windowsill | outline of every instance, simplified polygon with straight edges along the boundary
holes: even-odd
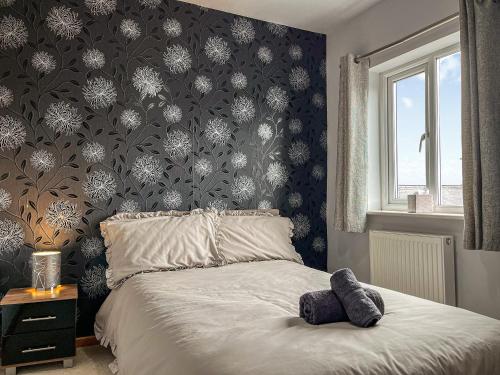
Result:
[[[371,210],[366,213],[370,216],[389,216],[400,217],[427,218],[436,219],[459,220],[463,220],[463,213],[446,213],[440,212],[418,213],[410,213],[403,211],[374,210]]]

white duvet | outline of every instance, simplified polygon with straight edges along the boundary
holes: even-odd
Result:
[[[307,291],[329,288],[329,275],[289,261],[268,261],[249,263],[240,263],[217,268],[197,269],[136,275],[111,293],[99,312],[96,321],[96,336],[111,346],[116,357],[120,375],[199,375],[275,375],[412,374],[488,375],[500,373],[500,321],[460,309],[424,300],[377,287],[385,301],[386,314],[375,328],[364,329],[355,327],[347,322],[314,326],[308,324],[298,317],[298,303],[300,295]]]

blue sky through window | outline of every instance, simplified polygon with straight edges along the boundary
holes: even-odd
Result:
[[[423,72],[400,80],[395,83],[396,115],[396,121],[397,167],[397,182],[399,186],[404,185],[426,185],[426,173],[425,144],[422,144],[422,148],[419,153],[419,141],[425,130],[425,76]]]
[[[453,54],[437,59],[438,105],[438,125],[440,140],[440,169],[442,200],[441,204],[461,205],[461,188],[456,186],[462,184],[461,154],[461,115],[460,102],[461,98],[460,85],[460,51]],[[421,152],[419,152],[419,142],[422,135],[425,131],[425,73],[420,73],[395,82],[394,88],[395,100],[397,160],[397,181],[399,197],[403,198],[409,192],[402,186],[426,186],[426,177],[425,144],[423,144]]]

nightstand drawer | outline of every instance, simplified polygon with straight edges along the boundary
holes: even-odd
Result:
[[[38,303],[30,303],[10,305],[3,306],[2,317],[2,333],[4,336],[30,332],[43,331],[66,328],[70,328],[75,326],[75,300],[65,300],[63,301],[58,301]]]
[[[59,358],[71,357],[75,355],[75,332],[74,328],[68,329],[19,334],[10,336],[4,336],[2,339],[2,365],[8,365],[54,359]]]

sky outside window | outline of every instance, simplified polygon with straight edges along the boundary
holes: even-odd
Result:
[[[459,52],[437,59],[438,87],[438,94],[439,112],[438,121],[440,136],[440,153],[441,205],[462,206],[462,200],[461,130],[461,83],[460,52]]]
[[[426,102],[425,97],[426,76],[424,72],[396,81],[393,88],[394,92],[397,161],[396,178],[397,198],[405,199],[407,194],[423,190],[426,185],[426,158],[425,141],[419,153],[420,138],[425,131]],[[438,117],[437,124],[439,135],[439,173],[440,177],[441,205],[450,206],[462,206],[461,130],[460,51],[443,57],[436,60]]]
[[[426,157],[425,142],[423,142],[421,150],[419,152],[419,145],[421,136],[425,133],[425,118],[426,110],[425,105],[425,73],[419,73],[400,80],[394,83],[396,111],[396,137],[397,159],[397,188],[398,198],[402,199],[406,199],[407,194],[412,193],[417,190],[422,190],[426,185]]]

